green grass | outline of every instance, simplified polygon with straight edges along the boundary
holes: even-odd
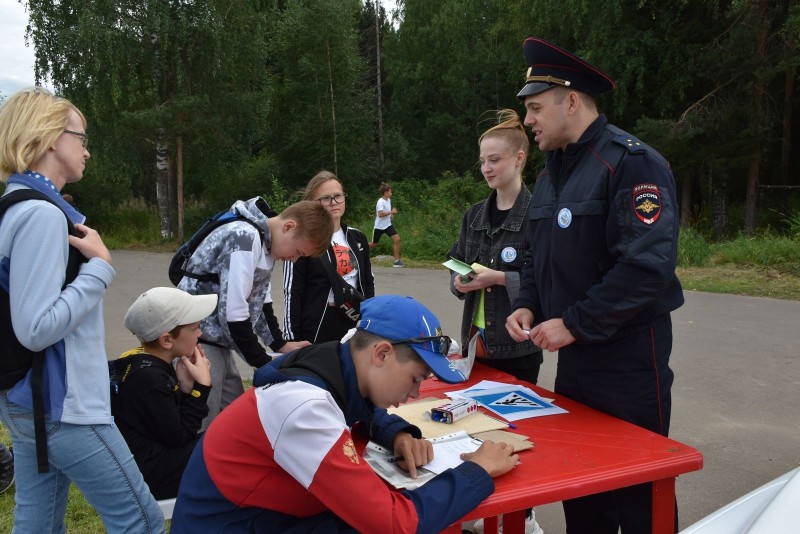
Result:
[[[71,484],[69,494],[66,515],[66,526],[67,532],[86,534],[103,534],[105,530],[99,516],[86,500],[74,484]],[[16,486],[14,486],[0,495],[0,532],[10,532],[13,525],[14,498]],[[0,422],[0,441],[8,445],[11,441],[6,428]]]

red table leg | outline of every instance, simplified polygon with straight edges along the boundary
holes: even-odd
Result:
[[[652,530],[653,534],[674,534],[675,530],[675,477],[653,481],[653,488],[652,503],[653,509]]]
[[[503,514],[503,534],[524,534],[525,530],[525,510],[519,510],[517,511]]]

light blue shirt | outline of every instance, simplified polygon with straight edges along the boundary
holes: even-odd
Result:
[[[110,424],[112,420],[110,409],[110,393],[105,343],[102,298],[116,275],[112,266],[100,258],[94,258],[82,265],[77,278],[62,291],[69,253],[66,218],[60,209],[44,201],[31,200],[18,203],[8,209],[0,226],[0,273],[4,285],[9,288],[12,321],[16,336],[23,345],[34,351],[46,350],[44,380],[45,408],[53,420],[76,424]],[[8,399],[31,410],[30,370],[27,376],[9,390]],[[13,183],[6,192],[25,188]]]

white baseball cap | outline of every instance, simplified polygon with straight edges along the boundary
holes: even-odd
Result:
[[[155,287],[141,294],[127,311],[123,323],[125,327],[138,337],[140,341],[147,342],[155,340],[162,334],[170,331],[179,326],[198,322],[211,314],[215,310],[218,298],[216,294],[206,295],[191,295],[179,289],[170,287]]]

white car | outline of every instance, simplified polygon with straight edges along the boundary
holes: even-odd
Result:
[[[800,522],[798,518],[798,507],[800,507],[800,467],[773,480],[709,515],[684,530],[679,534],[769,534],[796,533],[800,532]]]

